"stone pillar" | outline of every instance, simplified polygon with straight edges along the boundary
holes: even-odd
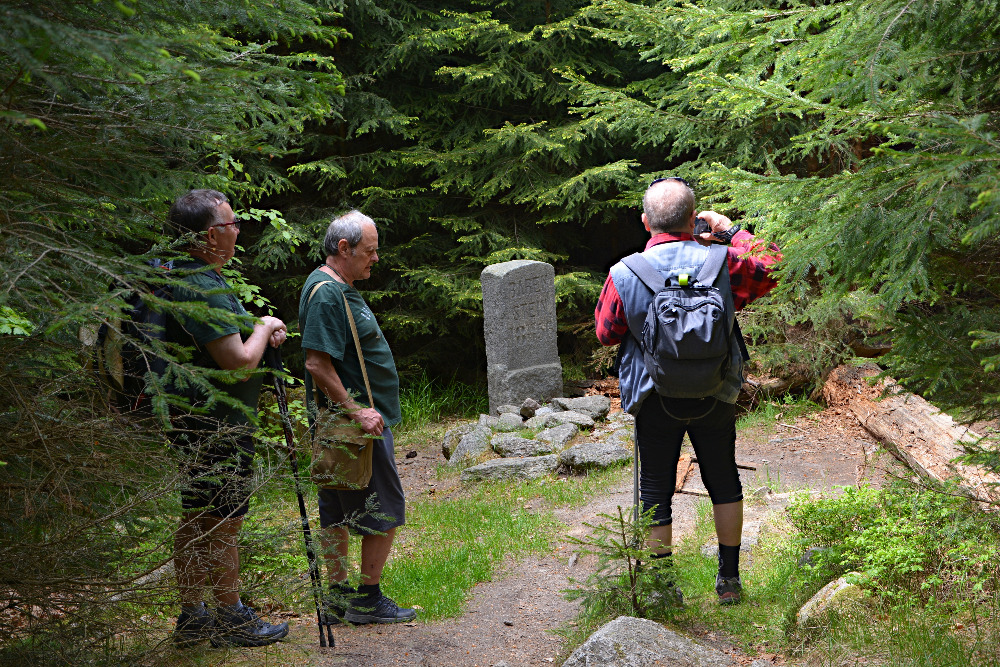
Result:
[[[491,414],[499,406],[505,404],[519,405],[528,397],[543,401],[562,395],[562,370],[556,343],[556,324],[554,270],[550,264],[529,260],[516,260],[488,266],[481,274],[484,312],[484,327],[487,359],[489,401]]]

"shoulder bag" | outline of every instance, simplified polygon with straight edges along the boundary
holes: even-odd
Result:
[[[319,407],[312,431],[312,455],[311,478],[316,485],[323,488],[342,490],[356,490],[368,487],[372,474],[372,456],[375,437],[364,432],[359,424],[350,418],[341,410],[334,406],[329,408]],[[345,308],[356,348],[369,400],[369,406],[375,408],[356,325],[346,294],[342,291]],[[314,287],[307,301],[307,305],[321,286],[332,281],[322,281]],[[320,391],[314,384],[314,391]]]

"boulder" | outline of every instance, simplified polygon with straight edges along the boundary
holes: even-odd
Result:
[[[732,659],[729,655],[676,632],[650,620],[622,616],[606,624],[574,651],[564,663],[562,667],[651,667],[655,665],[668,665],[672,667],[731,667]]]
[[[551,443],[551,451],[561,451],[579,431],[579,427],[571,423],[566,423],[546,429],[538,433],[535,437],[536,440],[542,440]]]
[[[595,395],[573,398],[553,398],[552,405],[561,410],[576,412],[587,415],[594,420],[602,420],[606,418],[609,412],[611,404],[610,398],[603,395]]]
[[[498,418],[498,422],[493,426],[494,430],[502,432],[511,432],[520,430],[524,428],[524,423],[521,417],[518,413],[503,413]]]
[[[528,480],[550,475],[558,466],[558,458],[555,454],[550,455],[520,458],[507,458],[491,460],[468,468],[462,471],[460,478],[462,482],[480,481]]]
[[[633,445],[634,432],[632,428],[618,428],[611,433],[611,435],[606,438],[606,442],[614,444],[626,449],[632,449]]]
[[[492,429],[476,424],[469,432],[462,437],[452,454],[448,462],[454,465],[477,460],[491,450],[490,438],[492,437]]]
[[[455,449],[463,437],[473,430],[476,425],[471,423],[466,423],[458,426],[447,431],[442,442],[442,453],[446,459],[450,459]]]
[[[517,406],[509,404],[505,404],[497,407],[496,410],[498,416],[504,414],[512,413],[513,414],[518,414],[520,409]]]
[[[543,406],[532,398],[527,398],[522,404],[517,412],[525,419],[529,419],[535,415],[537,410]]]
[[[825,586],[804,604],[797,613],[796,619],[799,626],[804,626],[835,609],[841,609],[857,603],[865,596],[864,590],[859,586],[849,582],[849,578],[860,575],[854,572],[829,583]]]
[[[575,424],[582,428],[593,428],[595,424],[594,420],[589,416],[579,412],[573,411],[564,411],[560,412],[555,412],[547,416],[548,421],[546,425],[550,427],[557,424],[570,423]]]
[[[538,456],[551,453],[554,447],[550,442],[525,438],[512,434],[502,433],[492,436],[491,443],[493,450],[503,457],[527,457]]]
[[[605,468],[631,460],[632,456],[631,452],[622,448],[617,445],[605,442],[585,442],[576,445],[562,452],[559,456],[559,462],[577,471],[595,468]]]
[[[545,428],[556,425],[560,422],[549,422],[552,417],[552,412],[548,413],[542,414],[537,413],[534,417],[530,418],[524,422],[524,427],[528,429],[536,430]]]
[[[499,421],[499,417],[485,414],[479,414],[478,425],[492,429],[497,425]]]

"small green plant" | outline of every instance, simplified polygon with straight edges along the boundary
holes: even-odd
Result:
[[[737,430],[740,431],[755,428],[764,428],[771,431],[779,421],[791,421],[802,415],[817,411],[821,408],[815,403],[802,396],[787,394],[779,399],[765,400],[760,402],[755,409],[741,416],[737,421]]]
[[[667,616],[677,609],[676,600],[669,589],[675,584],[669,565],[670,559],[649,559],[649,550],[645,545],[653,515],[652,508],[636,518],[632,509],[626,510],[618,506],[616,515],[600,514],[606,521],[600,524],[583,524],[593,531],[585,538],[569,537],[571,542],[580,546],[584,552],[595,554],[598,558],[598,564],[594,572],[578,587],[564,592],[569,600],[582,599],[585,615],[602,617],[623,614],[640,617]]]

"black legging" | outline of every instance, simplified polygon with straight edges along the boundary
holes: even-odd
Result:
[[[636,418],[636,433],[640,463],[640,495],[643,512],[656,505],[653,517],[655,526],[672,524],[671,503],[676,481],[676,471],[681,447],[685,433],[689,435],[697,457],[702,479],[714,505],[736,502],[743,499],[742,487],[735,461],[735,405],[722,402],[712,398],[700,399],[681,399],[662,397],[654,392],[644,401]]]

